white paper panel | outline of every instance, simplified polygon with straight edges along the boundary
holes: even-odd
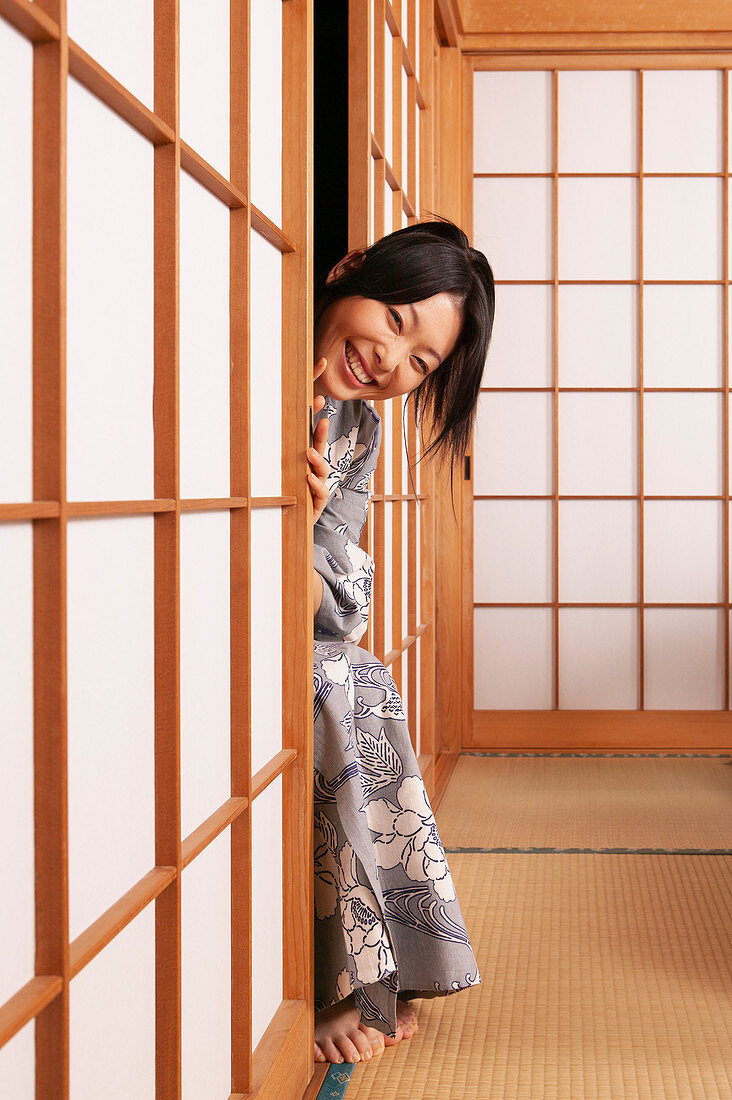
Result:
[[[410,477],[410,465],[412,461],[411,446],[409,442],[409,424],[413,417],[413,399],[411,399],[405,412],[406,400],[406,395],[401,395],[396,404],[396,412],[399,417],[402,428],[402,482],[400,491],[405,494],[413,492]]]
[[[732,168],[732,82],[728,82],[728,97],[727,108],[728,130],[728,163],[727,168],[728,170]]]
[[[603,609],[565,608],[559,610],[559,709],[622,709],[635,710],[639,706],[638,611],[631,609]]]
[[[644,196],[644,275],[646,279],[699,280],[721,278],[722,256],[721,181],[713,179],[669,179],[647,178],[643,180]]]
[[[230,832],[227,828],[182,872],[182,1100],[207,1100],[211,1097],[226,1097],[231,1092],[231,903]]]
[[[722,489],[723,398],[717,394],[646,393],[644,397],[644,465],[646,494],[720,494]]]
[[[0,697],[2,704],[0,711],[0,879],[3,883],[6,900],[13,903],[0,905],[0,938],[3,960],[0,970],[0,1004],[4,1003],[34,977],[35,926],[34,921],[34,886],[33,675],[33,524],[29,522],[0,523]],[[5,1071],[0,1061],[0,1085]],[[0,1095],[14,1095],[11,1091],[5,1092],[0,1087]],[[22,1062],[21,1043],[16,1056]]]
[[[416,112],[415,127],[415,175],[414,194],[415,208],[419,217],[422,218],[421,203],[421,122],[422,113],[418,103],[415,108]]]
[[[408,80],[406,72],[400,65],[401,78],[402,136],[402,177],[401,181],[403,190],[406,194],[412,196],[412,181],[410,173],[409,154],[408,127],[409,111]]]
[[[184,513],[181,517],[180,574],[181,748],[181,834],[183,839],[230,796],[230,520],[228,512]]]
[[[553,599],[553,564],[552,501],[501,501],[475,500],[474,505],[474,598],[476,602],[543,602]]]
[[[645,613],[645,709],[721,709],[724,705],[724,617],[721,611],[701,609],[648,609]]]
[[[417,640],[413,649],[416,666],[416,690],[415,707],[413,719],[413,725],[416,741],[416,756],[420,757],[422,740],[421,735],[421,694],[422,690],[421,671],[422,635]]]
[[[559,278],[566,279],[633,279],[637,274],[637,183],[631,179],[581,179],[571,178],[559,180],[558,246]]]
[[[250,387],[251,413],[250,457],[251,465],[251,494],[258,496],[281,496],[282,440],[281,430],[282,358],[282,262],[280,252],[253,230],[251,236],[251,291],[250,306],[251,328],[251,364]]]
[[[722,170],[722,72],[717,70],[658,70],[645,72],[643,82],[644,112],[643,160],[645,172],[717,172]]]
[[[723,336],[722,289],[714,286],[665,286],[652,285],[644,287],[644,385],[652,387],[702,386],[717,387],[723,385]]]
[[[409,553],[408,532],[408,504],[404,503],[396,506],[401,508],[402,514],[402,558],[401,562],[402,574],[402,638],[399,643],[409,634],[408,606],[409,588],[413,584],[412,575],[412,564]]]
[[[474,172],[552,172],[552,99],[551,72],[521,72],[475,72],[474,77]]]
[[[36,1095],[35,1080],[35,1021],[31,1021],[18,1033],[0,1049],[0,1095],[14,1098],[14,1100],[35,1100]]]
[[[154,866],[154,639],[153,518],[145,515],[72,520],[68,529],[68,713],[70,938],[74,938]]]
[[[394,416],[394,403],[391,399],[384,402],[384,410],[382,414],[382,441],[380,451],[380,460],[383,464],[384,472],[385,493],[390,496],[394,491],[392,479],[393,475],[392,449],[393,445],[392,438],[392,428]]]
[[[520,608],[475,609],[474,627],[475,709],[548,709],[552,707],[553,681],[552,650],[552,609]]]
[[[180,190],[180,489],[182,497],[227,497],[230,485],[229,412],[230,362],[229,315],[229,209],[188,175],[181,171]]]
[[[368,15],[370,50],[370,132],[376,134],[375,112],[376,114],[375,101],[375,27],[373,4],[367,4]]]
[[[72,1100],[85,1100],[98,1094],[102,1081],[104,1095],[112,1100],[155,1100],[155,906],[151,903],[109,943],[72,981],[70,996],[70,1093]]]
[[[227,178],[229,175],[230,86],[229,81],[229,0],[207,0],[206,5],[193,0],[180,0],[180,122],[182,139]],[[252,63],[257,55],[256,43],[252,42]]]
[[[67,433],[68,499],[150,499],[153,495],[153,146],[73,79],[68,84]]]
[[[281,225],[282,213],[282,133],[283,117],[282,94],[282,5],[268,0],[251,0],[251,188],[252,200],[276,225]]]
[[[393,590],[392,547],[393,532],[392,517],[394,505],[387,502],[384,507],[385,520],[384,524],[385,532],[385,549],[383,571],[382,590],[384,594],[384,644],[386,654],[392,649],[394,643],[393,638],[392,594]]]
[[[552,429],[553,419],[551,394],[484,394],[479,396],[477,421],[473,447],[474,462],[473,489],[475,493],[544,494],[553,491]]]
[[[558,75],[558,166],[560,172],[631,172],[637,170],[638,76],[633,71],[560,71]]]
[[[635,286],[564,285],[559,288],[558,349],[558,377],[560,386],[598,387],[617,386],[634,386],[638,384],[638,292]]]
[[[384,186],[385,201],[384,204],[384,237],[393,231],[393,194],[389,184],[385,181]]]
[[[416,553],[414,567],[414,573],[416,593],[416,620],[418,627],[422,622],[422,613],[421,590],[422,584],[421,561],[421,550],[423,525],[428,522],[425,513],[425,507],[429,507],[428,503],[420,501],[417,505],[417,524]],[[417,491],[420,491],[418,483]],[[419,470],[419,464],[416,469]]]
[[[385,90],[384,94],[385,124],[385,157],[391,166],[393,162],[393,41],[388,22],[385,26],[384,40],[385,62],[384,66],[385,72]],[[391,230],[387,229],[387,233]]]
[[[552,182],[544,179],[476,179],[474,185],[474,229],[475,247],[484,252],[489,260],[496,280],[547,279],[552,277]]]
[[[512,286],[497,285],[496,290],[496,313],[489,351],[482,381],[482,386],[552,386],[553,288],[546,286]]]
[[[415,24],[416,32],[413,53],[415,69],[418,79],[421,79],[421,63],[420,50],[421,28],[420,0],[414,0],[415,6]]]
[[[375,205],[378,182],[377,161],[372,159],[371,163],[372,183],[369,206],[369,244],[374,244],[376,237],[375,238],[376,229],[375,222],[376,218],[375,211]]]
[[[251,518],[251,632],[252,656],[251,660],[252,738],[252,774],[268,762],[282,747],[282,516],[279,508],[254,509]]]
[[[639,554],[638,507],[635,501],[591,500],[566,501],[559,502],[559,601],[564,602],[586,602],[597,603],[632,602],[638,600],[638,560]]]
[[[5,257],[12,257],[12,262],[0,264],[0,330],[2,334],[2,353],[0,357],[0,502],[32,500],[32,142],[33,46],[4,21],[0,19],[0,100],[4,104],[0,116],[0,158],[3,168],[0,184],[0,237]]]
[[[622,393],[561,393],[559,397],[559,492],[563,494],[602,494],[633,493],[637,491],[637,395]]]
[[[93,0],[68,0],[68,35],[136,97],[152,109],[154,101],[153,70],[153,0],[129,0],[116,11],[113,19],[109,18],[108,9]]]
[[[693,501],[646,501],[644,538],[645,598],[647,602],[721,602],[724,598],[723,510],[721,502]]]
[[[255,800],[252,807],[252,904],[253,970],[252,974],[253,1016],[253,1049],[257,1045],[281,1002],[283,974],[282,961],[282,919],[283,901],[282,878],[282,777],[278,776]]]

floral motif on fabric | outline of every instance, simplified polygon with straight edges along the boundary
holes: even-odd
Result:
[[[455,900],[456,894],[434,818],[428,802],[423,782],[419,776],[408,776],[402,782],[396,795],[397,806],[385,799],[378,799],[366,803],[366,814],[370,830],[378,835],[374,842],[377,865],[386,870],[402,864],[408,877],[417,882],[431,881],[438,896],[445,901]]]
[[[337,840],[334,826],[322,812],[315,817],[315,898],[316,918],[322,920],[334,914],[338,905],[349,955],[354,963],[358,981],[365,984],[377,982],[396,967],[387,931],[381,917],[379,904],[371,889],[359,881],[357,857],[350,843],[346,842],[336,856]]]

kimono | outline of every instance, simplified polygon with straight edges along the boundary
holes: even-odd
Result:
[[[356,644],[367,628],[374,562],[358,545],[367,510],[369,479],[376,465],[381,439],[381,421],[372,406],[359,400],[338,402],[329,398],[316,419],[328,416],[329,428],[325,456],[330,468],[328,502],[314,527],[314,567],[323,579],[323,598],[315,626],[314,681],[315,1009],[320,1010],[354,993],[361,1021],[395,1038],[397,992],[406,998],[444,995],[478,984],[481,980],[425,787],[411,743],[400,697],[389,671],[373,655]]]

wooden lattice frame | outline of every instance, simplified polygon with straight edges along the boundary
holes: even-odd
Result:
[[[312,512],[307,484],[308,408],[313,397],[306,364],[312,343],[312,0],[288,0],[283,7],[283,226],[276,225],[249,201],[249,1],[230,0],[230,179],[226,179],[179,137],[179,9],[175,0],[156,0],[154,10],[154,111],[145,106],[67,36],[66,0],[0,0],[0,16],[33,43],[33,501],[0,505],[0,521],[34,521],[34,725],[36,976],[0,1008],[0,1046],[33,1019],[36,1024],[36,1094],[69,1096],[69,989],[71,980],[150,902],[156,901],[156,1095],[165,1100],[181,1096],[181,872],[229,825],[231,829],[232,1099],[248,1095],[300,1098],[313,1070],[312,813]],[[154,500],[69,502],[66,490],[66,206],[67,78],[71,75],[154,146]],[[155,866],[93,924],[69,943],[66,670],[66,545],[68,521],[78,516],[152,515],[154,519],[155,637]],[[231,497],[181,500],[179,483],[178,290],[181,168],[230,209],[230,459]],[[211,509],[230,512],[231,797],[180,842],[180,514]],[[254,229],[282,253],[283,426],[282,497],[255,497],[249,495],[249,230]],[[288,597],[282,604],[284,749],[251,776],[250,518],[252,508],[281,508]],[[281,774],[283,780],[283,1001],[252,1054],[252,981],[251,816],[254,800]]]
[[[729,448],[729,372],[725,370],[723,387],[644,387],[643,382],[643,286],[648,285],[716,285],[724,288],[722,317],[723,362],[729,362],[730,334],[729,304],[730,268],[728,234],[730,173],[728,160],[730,52],[689,52],[688,36],[681,36],[678,52],[622,52],[608,48],[606,52],[589,52],[593,43],[582,43],[567,53],[515,48],[521,36],[515,36],[514,50],[503,52],[474,50],[463,57],[464,147],[465,174],[463,200],[465,223],[472,226],[473,179],[483,177],[547,178],[553,182],[553,271],[550,280],[502,280],[503,284],[552,286],[554,307],[552,356],[554,385],[550,387],[516,387],[514,391],[553,393],[554,493],[541,495],[475,494],[474,499],[540,499],[553,501],[553,576],[555,600],[544,603],[474,603],[472,537],[465,539],[463,553],[463,615],[471,621],[463,689],[473,707],[473,608],[502,606],[545,607],[553,609],[554,696],[552,710],[475,711],[464,718],[462,744],[465,748],[656,748],[669,747],[720,748],[729,744],[730,729]],[[565,499],[626,499],[639,501],[639,600],[634,603],[581,603],[558,601],[558,503]],[[639,609],[640,704],[638,710],[618,711],[559,710],[559,607],[631,607]],[[681,724],[678,711],[644,710],[644,608],[721,608],[725,616],[725,705],[721,710],[684,711]],[[654,69],[715,69],[723,71],[722,150],[724,171],[714,173],[649,173],[643,171],[643,71]],[[562,392],[629,392],[638,394],[638,493],[618,496],[558,494],[558,395]],[[723,395],[723,493],[719,495],[645,495],[643,488],[643,393],[658,392],[715,392]],[[472,104],[474,71],[537,70],[552,72],[553,120],[553,169],[546,173],[474,173],[472,159]],[[644,558],[643,501],[717,499],[723,502],[724,598],[722,603],[649,603],[644,600]],[[626,173],[562,173],[558,171],[558,74],[560,70],[637,70],[638,171]],[[558,287],[562,285],[633,285],[638,287],[638,351],[639,383],[637,387],[559,387],[558,382]],[[558,270],[558,194],[560,178],[630,178],[638,180],[638,278],[626,280],[560,280]],[[643,265],[643,182],[644,178],[716,178],[722,181],[723,278],[716,280],[644,280]],[[510,387],[483,387],[484,392],[511,392]],[[553,35],[557,45],[567,36]]]

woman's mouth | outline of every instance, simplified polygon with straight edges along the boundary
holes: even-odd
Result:
[[[359,385],[367,385],[373,381],[372,377],[363,369],[360,357],[353,346],[346,339],[344,350],[347,371],[351,374]]]

